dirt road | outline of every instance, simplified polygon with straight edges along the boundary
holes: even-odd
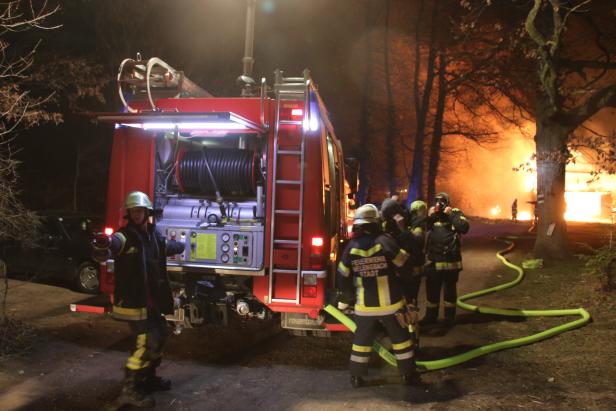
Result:
[[[368,388],[354,389],[349,385],[347,368],[351,342],[349,334],[337,334],[331,338],[293,337],[279,330],[277,324],[235,323],[224,329],[205,328],[188,330],[170,339],[160,374],[173,379],[173,390],[156,394],[156,410],[329,410],[352,409],[366,410],[429,409],[614,409],[616,398],[609,390],[613,383],[585,385],[554,379],[555,374],[540,363],[528,363],[513,350],[490,355],[453,368],[424,374],[425,387],[401,387],[395,370],[378,359],[374,360]],[[121,373],[131,343],[125,325],[107,317],[69,313],[67,304],[83,299],[84,295],[51,286],[11,281],[8,304],[13,318],[21,319],[37,327],[40,337],[30,354],[0,359],[0,410],[104,410],[119,392]],[[476,223],[464,242],[464,270],[459,286],[462,293],[482,288],[500,282],[509,275],[495,259],[494,252],[503,246],[491,238],[498,234],[524,234],[526,226],[520,225]],[[495,330],[516,333],[521,325],[491,318],[480,318],[469,313],[461,313],[458,326],[450,330],[437,327],[422,335],[422,359],[441,358],[501,339]],[[582,329],[558,337],[573,345],[578,343]],[[526,252],[520,249],[517,258]]]

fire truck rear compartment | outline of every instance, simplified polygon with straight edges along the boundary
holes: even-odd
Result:
[[[246,275],[263,275],[263,243],[264,236],[263,211],[263,187],[260,172],[260,159],[259,142],[255,134],[234,136],[178,136],[161,134],[157,138],[157,170],[155,184],[155,207],[163,212],[157,222],[159,229],[167,238],[185,243],[185,250],[182,254],[168,258],[168,266],[176,271]]]

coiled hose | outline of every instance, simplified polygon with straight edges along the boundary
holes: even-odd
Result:
[[[256,160],[254,151],[246,150],[222,148],[208,148],[207,150],[187,151],[179,154],[176,166],[176,178],[181,191],[188,194],[205,195],[214,195],[217,187],[222,195],[243,196],[255,196],[256,178],[255,168]],[[215,183],[214,185],[207,168],[208,163]]]
[[[453,366],[490,353],[533,343],[540,341],[573,329],[581,327],[589,322],[591,318],[588,312],[583,308],[571,309],[547,310],[503,309],[469,304],[464,301],[509,288],[518,284],[524,279],[524,272],[522,268],[508,261],[503,255],[511,251],[515,246],[510,237],[496,239],[507,244],[506,248],[497,252],[496,257],[506,266],[514,270],[518,273],[517,277],[513,280],[494,287],[466,294],[457,298],[457,306],[465,310],[495,315],[531,317],[550,316],[580,316],[579,319],[554,327],[532,335],[493,343],[450,357],[438,360],[428,361],[416,361],[417,368],[428,371],[441,369]],[[324,309],[353,332],[357,329],[355,324],[350,318],[333,306],[327,305]],[[396,361],[393,354],[375,341],[373,345],[374,350],[389,364],[396,366]]]

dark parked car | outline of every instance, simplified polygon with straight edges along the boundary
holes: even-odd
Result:
[[[90,217],[83,215],[71,213],[39,213],[41,220],[41,233],[34,246],[28,246],[15,242],[6,243],[1,246],[0,255],[6,264],[8,274],[31,274],[33,279],[51,278],[66,281],[77,291],[93,294],[99,293],[99,264],[91,259],[91,245],[94,234],[100,230]]]

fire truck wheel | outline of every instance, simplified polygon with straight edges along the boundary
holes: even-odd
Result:
[[[99,291],[99,283],[98,268],[95,262],[87,261],[82,263],[77,267],[76,272],[74,284],[77,291],[90,294],[97,294]]]

